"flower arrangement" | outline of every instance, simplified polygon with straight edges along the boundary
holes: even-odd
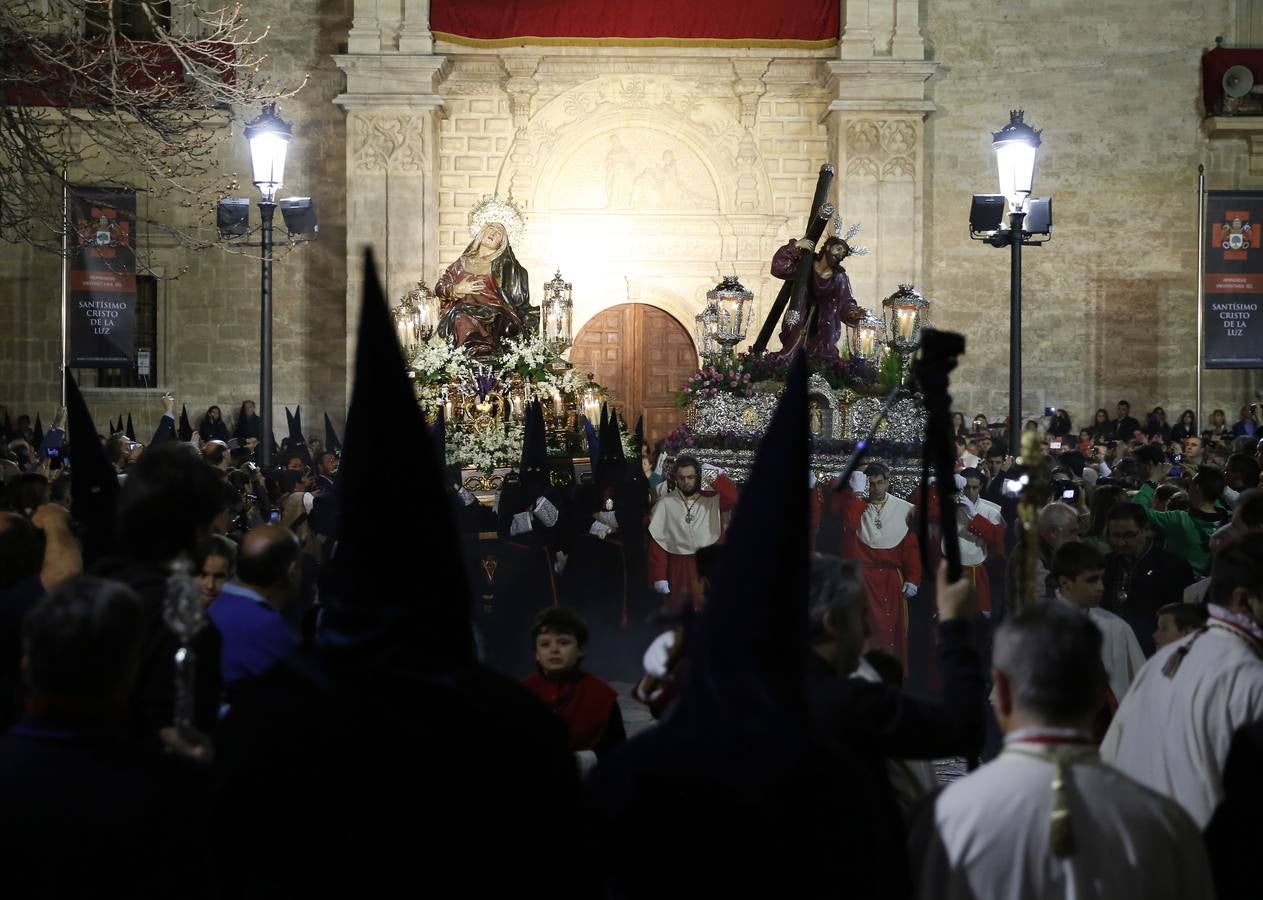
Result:
[[[695,372],[676,395],[676,407],[684,408],[694,403],[711,400],[723,392],[742,398],[750,396],[754,385],[766,381],[784,382],[788,375],[790,362],[776,354],[753,354],[745,352],[737,355],[723,355]],[[859,394],[887,393],[889,389],[880,390],[880,376],[890,367],[883,365],[881,373],[873,362],[856,357],[846,356],[831,360],[808,360],[809,372],[821,375],[833,390],[850,389]]]
[[[683,409],[691,404],[712,399],[722,393],[730,393],[738,397],[750,397],[753,376],[749,366],[750,358],[747,354],[733,355],[723,354],[693,375],[676,395],[676,406]]]
[[[512,374],[518,374],[524,379],[546,380],[551,373],[550,365],[558,358],[556,352],[537,334],[515,340],[511,339],[506,342],[506,348],[495,364],[502,377]]]
[[[523,440],[523,428],[518,424],[507,429],[498,423],[487,427],[467,429],[459,427],[448,427],[446,448],[448,463],[475,468],[488,473],[499,467],[515,467],[520,463]]]

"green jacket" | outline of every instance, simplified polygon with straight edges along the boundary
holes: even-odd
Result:
[[[1156,486],[1147,482],[1132,500],[1143,508],[1153,529],[1164,537],[1165,549],[1187,560],[1198,578],[1209,575],[1211,562],[1210,537],[1224,523],[1218,514],[1183,510],[1157,511],[1150,508],[1149,503]]]

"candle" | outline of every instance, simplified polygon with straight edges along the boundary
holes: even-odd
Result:
[[[524,419],[524,401],[521,393],[515,393],[510,396],[510,402],[512,417],[517,420]]]
[[[870,359],[874,356],[875,334],[875,329],[868,327],[859,327],[858,332],[859,346],[858,355],[866,359]]]
[[[898,329],[899,335],[902,340],[909,340],[912,338],[916,317],[916,312],[915,308],[907,307],[900,307],[897,311]]]
[[[588,420],[594,424],[599,421],[600,413],[600,404],[598,399],[593,392],[589,392],[585,395],[584,408],[584,413]]]

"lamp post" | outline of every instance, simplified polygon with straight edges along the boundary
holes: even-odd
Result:
[[[1021,250],[1027,236],[1024,227],[1027,212],[1026,203],[1031,194],[1037,153],[1041,142],[1039,133],[1024,122],[1024,110],[1013,110],[1009,123],[993,135],[993,147],[996,157],[1001,193],[1007,200],[1009,213],[1008,229],[998,231],[991,241],[996,246],[1009,245],[1011,253],[1010,292],[1010,373],[1009,396],[1009,446],[1012,452],[1017,448],[1022,423],[1021,402]]]
[[[282,182],[288,144],[292,138],[292,127],[277,116],[274,102],[265,106],[260,115],[245,126],[245,136],[250,147],[253,181],[260,191],[262,268],[261,273],[261,352],[260,375],[260,464],[265,467],[271,465],[272,413],[272,286],[273,218],[276,207],[275,196]]]

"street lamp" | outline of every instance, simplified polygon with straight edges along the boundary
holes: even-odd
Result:
[[[250,148],[253,181],[260,192],[262,265],[261,276],[261,359],[260,382],[260,464],[265,467],[271,465],[272,367],[272,281],[273,219],[276,206],[275,197],[283,179],[287,148],[293,134],[291,126],[279,118],[274,103],[265,106],[261,114],[245,126],[245,136]]]
[[[1030,239],[1037,236],[1051,236],[1051,203],[1049,199],[1031,197],[1036,160],[1041,142],[1039,132],[1024,122],[1024,110],[1012,110],[1009,123],[992,135],[1001,193],[997,195],[974,195],[970,218],[970,237],[997,247],[1009,246],[1011,251],[1010,315],[1009,452],[1017,448],[1022,419],[1021,402],[1021,248],[1047,242]],[[1008,223],[1003,222],[1005,203],[1008,208]]]

